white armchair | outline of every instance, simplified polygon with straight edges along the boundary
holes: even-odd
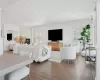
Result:
[[[75,46],[70,46],[68,47],[62,47],[60,50],[61,60],[65,59],[69,60],[73,60],[76,59],[76,53],[77,47]]]

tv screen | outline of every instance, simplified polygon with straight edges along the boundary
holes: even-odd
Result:
[[[8,41],[12,40],[12,33],[8,33],[10,34],[7,34],[7,39]]]
[[[61,40],[62,40],[62,29],[56,29],[54,30],[48,30],[48,40],[56,41]]]

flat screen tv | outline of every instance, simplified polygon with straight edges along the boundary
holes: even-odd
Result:
[[[62,40],[62,36],[63,30],[61,29],[56,29],[54,30],[48,30],[48,40],[55,41],[57,41]]]
[[[12,40],[12,33],[8,33],[7,35],[7,39],[8,41]]]

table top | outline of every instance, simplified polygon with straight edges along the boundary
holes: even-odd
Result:
[[[33,62],[33,60],[27,57],[20,56],[11,54],[2,54],[4,55],[0,56],[0,76],[4,75],[15,70],[25,66],[26,65],[27,65]]]

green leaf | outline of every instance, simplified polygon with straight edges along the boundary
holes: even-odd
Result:
[[[85,32],[81,32],[81,36],[85,36]]]
[[[83,40],[83,37],[82,37],[77,40]]]
[[[83,28],[83,32],[86,32],[86,28]]]
[[[86,29],[90,29],[90,25],[88,25],[90,24],[86,25]]]

